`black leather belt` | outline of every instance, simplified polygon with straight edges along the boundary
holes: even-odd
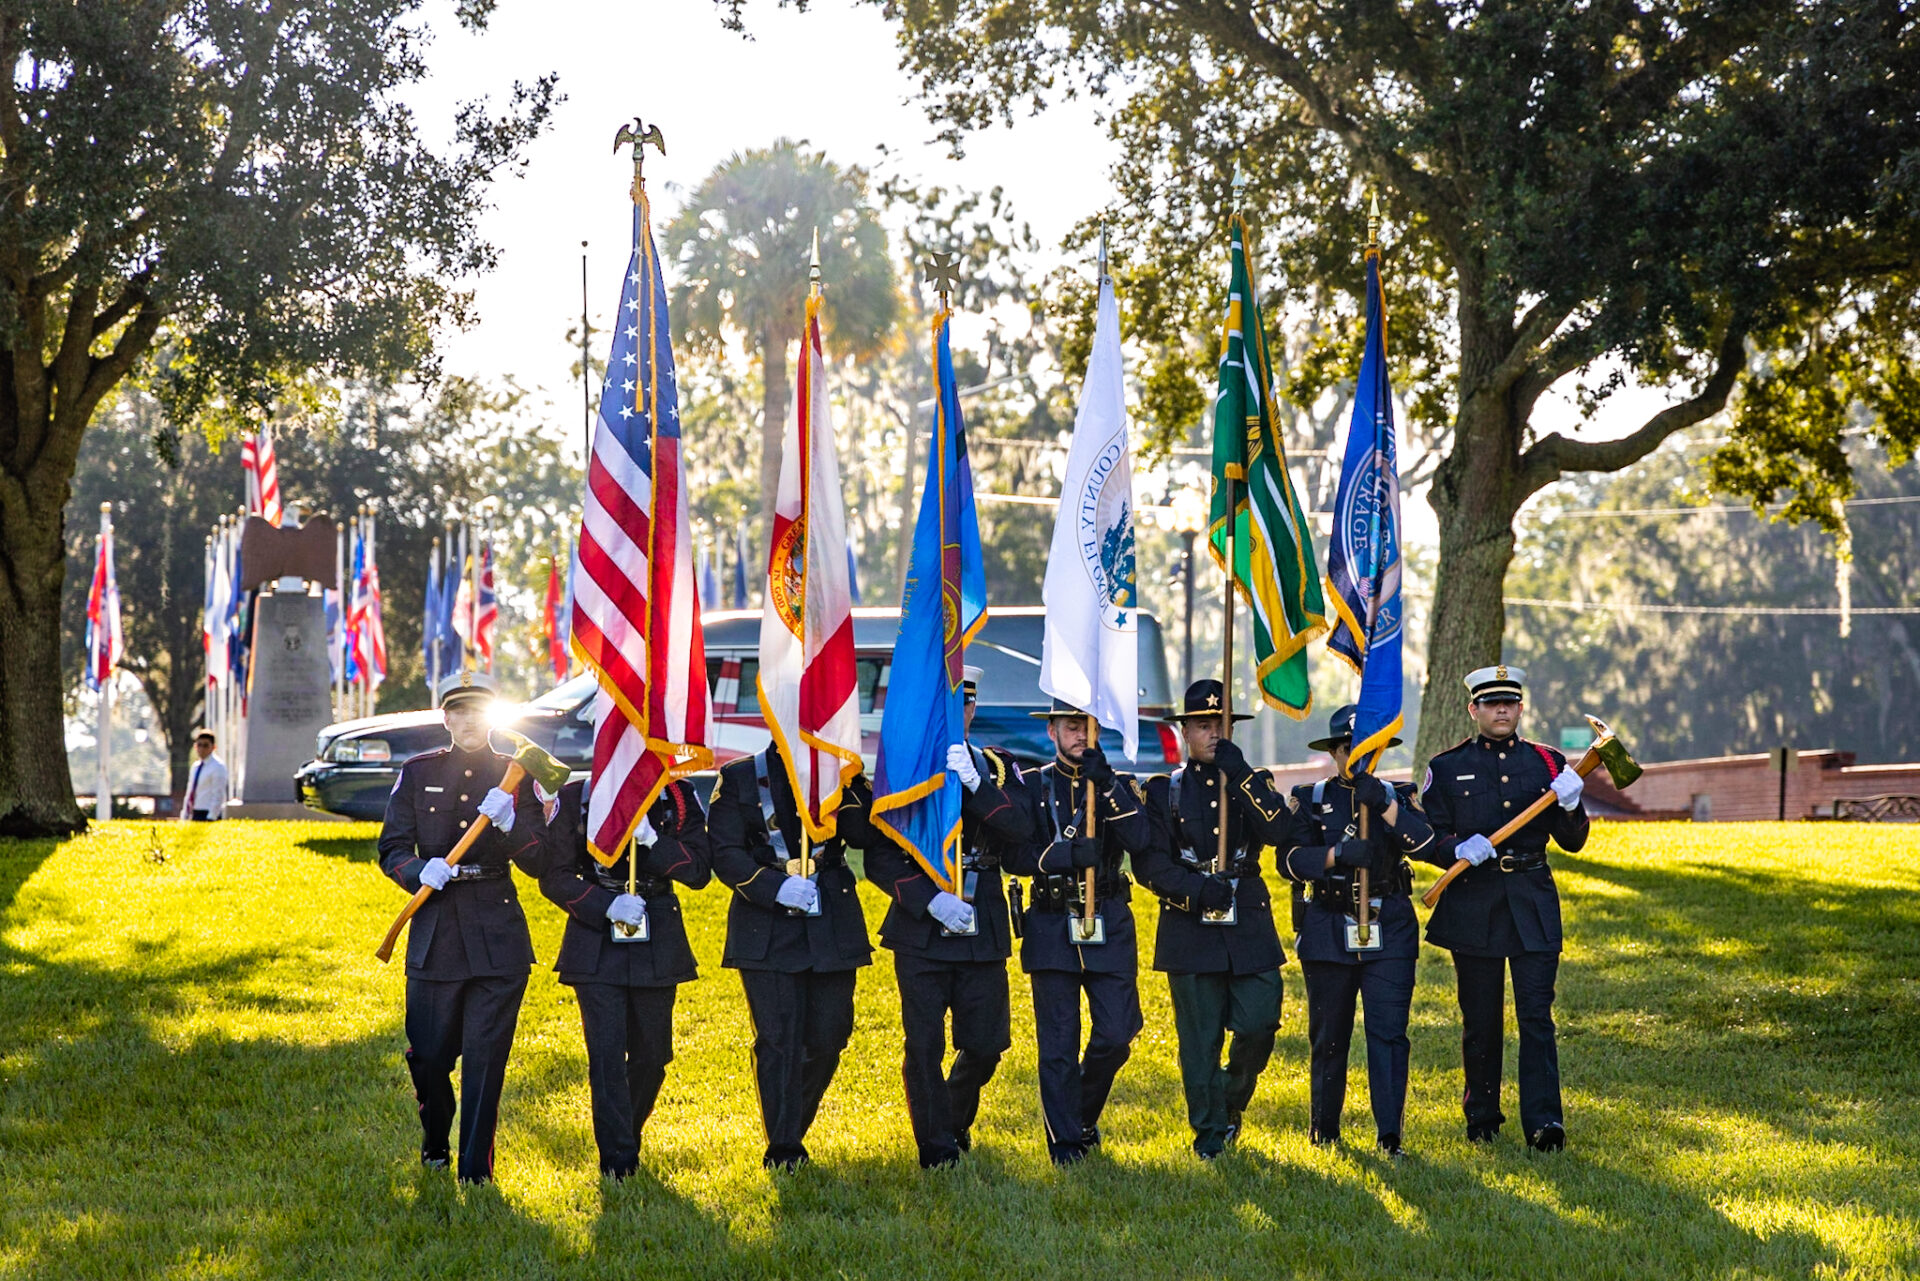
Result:
[[[1507,873],[1532,871],[1545,867],[1547,863],[1546,854],[1540,850],[1529,852],[1501,852],[1495,861],[1500,870]]]
[[[452,865],[452,880],[448,883],[498,880],[509,876],[509,868],[466,864]]]
[[[1080,887],[1083,881],[1084,871],[1071,874],[1048,874],[1034,878],[1032,905],[1038,911],[1063,912],[1078,907]],[[1129,881],[1124,873],[1102,869],[1096,876],[1096,895],[1097,899],[1126,898]]]
[[[672,891],[672,882],[666,878],[643,876],[635,879],[634,892],[643,898],[650,900]],[[628,883],[625,877],[616,876],[597,867],[593,872],[593,878],[600,887],[618,894],[628,893]]]

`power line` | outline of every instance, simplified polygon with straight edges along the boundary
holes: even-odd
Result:
[[[1549,608],[1582,612],[1642,612],[1662,614],[1757,617],[1778,616],[1813,616],[1832,617],[1844,614],[1854,615],[1899,616],[1920,615],[1920,606],[1902,607],[1854,607],[1843,611],[1840,607],[1659,605],[1634,602],[1589,602],[1535,598],[1503,598],[1503,604]]]
[[[1709,505],[1630,509],[1581,508],[1574,509],[1544,510],[1534,513],[1544,520],[1555,520],[1563,518],[1649,518],[1714,513],[1738,513],[1755,514],[1754,508],[1745,504],[1709,504]],[[1846,500],[1843,506],[1848,508],[1893,505],[1920,502],[1920,495]],[[1785,510],[1787,504],[1767,504],[1763,510],[1774,512]]]

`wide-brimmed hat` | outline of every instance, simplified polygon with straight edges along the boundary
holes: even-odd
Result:
[[[1169,715],[1166,719],[1174,722],[1207,717],[1217,717],[1223,713],[1225,696],[1223,684],[1218,680],[1209,678],[1193,682],[1185,691],[1182,710]],[[1254,720],[1251,714],[1235,712],[1231,719],[1236,722]]]
[[[1308,746],[1310,750],[1331,752],[1335,748],[1351,742],[1358,706],[1350,704],[1337,708],[1328,721],[1328,736],[1310,742]],[[1390,740],[1388,746],[1399,746],[1403,741],[1397,737]]]
[[[1034,718],[1049,720],[1058,717],[1084,717],[1091,714],[1082,709],[1074,706],[1065,700],[1054,698],[1049,709],[1033,711],[1028,714]]]

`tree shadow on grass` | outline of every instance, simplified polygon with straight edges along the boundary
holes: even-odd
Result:
[[[367,863],[376,862],[378,858],[378,843],[374,839],[350,837],[313,835],[304,837],[296,843],[296,847],[324,857],[341,859],[350,863]]]
[[[149,1277],[180,1267],[272,1276],[449,1275],[471,1270],[471,1229],[489,1233],[488,1258],[506,1274],[544,1271],[557,1251],[548,1229],[511,1210],[491,1190],[456,1190],[449,1175],[418,1169],[417,1130],[389,1031],[330,1042],[302,1043],[226,1030],[229,1015],[262,1011],[284,1018],[304,1005],[237,996],[271,957],[252,949],[211,961],[169,965],[161,955],[124,969],[58,962],[7,949],[5,1075],[0,1085],[0,1224],[24,1275]]]

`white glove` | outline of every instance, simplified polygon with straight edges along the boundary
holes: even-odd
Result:
[[[1463,860],[1474,866],[1478,866],[1495,856],[1495,849],[1486,836],[1477,834],[1468,837],[1460,842],[1455,851],[1456,858]]]
[[[624,893],[617,896],[607,909],[606,914],[609,921],[637,927],[645,918],[646,908],[644,899],[640,896]]]
[[[927,912],[948,930],[957,933],[969,932],[973,926],[975,914],[972,906],[949,892],[942,891],[935,894],[928,904]]]
[[[1551,789],[1555,794],[1562,809],[1570,812],[1579,805],[1584,789],[1584,779],[1573,769],[1564,769],[1551,781]]]
[[[419,879],[422,886],[438,891],[443,889],[453,878],[455,869],[443,858],[436,857],[428,861],[419,874]]]
[[[656,830],[651,824],[650,819],[643,816],[642,820],[634,835],[635,846],[651,848],[658,839],[658,834]]]
[[[976,791],[982,780],[970,749],[965,743],[957,743],[949,746],[947,757],[947,767],[949,771],[956,773],[968,792]]]
[[[488,791],[479,804],[479,812],[487,818],[496,829],[504,833],[512,831],[515,819],[514,797],[497,787]]]
[[[777,902],[786,907],[810,913],[818,903],[819,896],[817,886],[808,878],[789,875],[782,884],[777,894]]]

